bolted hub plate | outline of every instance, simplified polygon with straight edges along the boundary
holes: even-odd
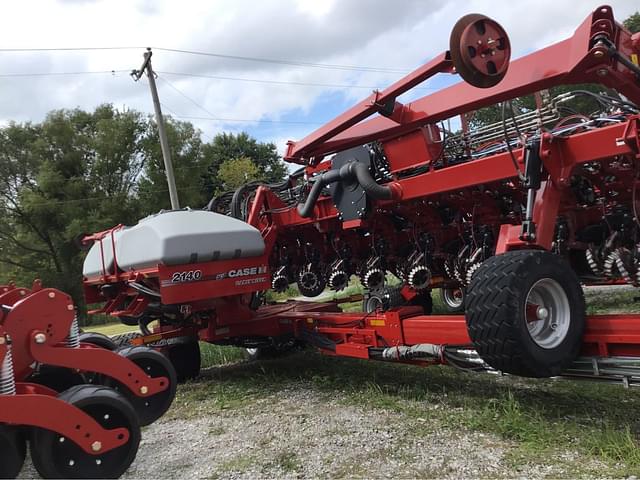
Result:
[[[483,15],[477,14],[470,14],[463,17],[455,24],[450,37],[450,52],[452,61],[458,74],[468,83],[479,88],[487,88],[495,86],[503,79],[509,66],[511,50],[508,36],[502,26],[495,21]]]

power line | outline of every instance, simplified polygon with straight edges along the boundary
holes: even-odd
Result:
[[[147,47],[133,46],[114,46],[112,47],[56,47],[12,48],[0,48],[0,52],[44,52],[67,51],[94,51],[117,50],[125,50],[142,49]]]
[[[58,76],[88,75],[101,74],[112,74],[129,73],[129,70],[101,70],[97,71],[83,71],[61,72],[36,72],[14,73],[8,73],[0,74],[0,78],[25,77],[35,77]]]
[[[241,77],[236,77],[213,75],[175,72],[159,71],[155,71],[164,75],[169,75],[186,77],[203,78],[219,80],[240,81],[244,82],[259,83],[281,85],[287,85],[306,86],[332,88],[351,89],[351,88],[358,89],[376,90],[381,87],[365,85],[343,84],[322,83],[293,81],[284,81],[260,79]],[[433,91],[438,90],[433,88],[423,88],[425,87],[413,89],[416,90]]]
[[[351,89],[358,89],[375,90],[381,88],[377,86],[352,84],[345,84],[325,83],[263,79],[240,77],[226,76],[180,72],[155,71],[164,75],[194,78],[201,78],[228,81],[234,81],[288,86],[290,85],[328,88]],[[8,73],[0,74],[0,78],[29,77],[64,76],[85,75],[114,74],[130,73],[130,70],[118,69],[110,70],[82,71],[60,72],[30,72]],[[433,91],[438,89],[419,87],[414,90]]]
[[[208,52],[162,47],[153,47],[153,49],[161,51],[191,55],[203,56],[233,60],[297,66],[338,70],[389,73],[407,73],[411,70],[395,68],[334,64],[329,64],[292,60],[267,58],[225,54],[213,52]],[[23,48],[0,48],[0,52],[10,53],[11,52],[54,52],[77,51],[99,51],[122,50],[130,50],[147,48],[149,47],[131,46],[115,46],[113,47],[45,47]]]
[[[179,115],[178,118],[194,120],[216,121],[227,122],[254,123],[282,124],[299,125],[322,125],[327,122],[319,122],[297,121],[273,120],[259,119],[247,119],[229,118],[217,117],[195,116]]]
[[[364,71],[386,73],[408,73],[409,70],[394,68],[347,65],[315,63],[311,62],[254,57],[224,54],[189,50],[158,47],[153,47],[157,50],[169,52],[193,55],[255,62],[278,64],[297,66],[343,70]]]
[[[281,120],[248,119],[242,119],[218,117],[179,89],[166,79],[160,76],[157,77],[183,97],[199,109],[209,115],[208,117],[186,116],[179,116],[179,118],[199,120],[211,120],[215,121],[238,122],[248,123],[250,122],[261,123],[296,124],[319,125],[323,122],[287,121]]]
[[[175,117],[178,118],[182,118],[182,116],[176,113],[175,110],[167,106],[164,102],[160,102],[162,108],[166,110]],[[200,130],[200,133],[208,139],[208,140],[213,141],[213,137],[204,132],[204,131]],[[180,170],[180,168],[176,168],[175,171]]]

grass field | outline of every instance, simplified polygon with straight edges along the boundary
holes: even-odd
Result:
[[[167,418],[190,418],[213,414],[217,411],[244,407],[283,390],[306,384],[322,395],[340,395],[346,404],[398,412],[405,416],[407,440],[416,439],[426,431],[445,429],[484,432],[498,435],[512,446],[508,455],[509,461],[519,468],[545,461],[565,466],[571,477],[623,477],[640,473],[640,391],[615,385],[559,380],[532,380],[486,374],[473,374],[458,371],[450,367],[418,367],[323,356],[309,351],[300,352],[283,359],[250,363],[242,362],[245,357],[243,349],[203,345],[203,366],[228,365],[205,371],[200,380],[180,386],[177,400]],[[624,311],[640,311],[634,290],[589,290],[586,295],[589,313]],[[94,329],[109,334],[124,332],[126,327],[110,325]],[[439,296],[434,294],[435,311],[440,311]]]

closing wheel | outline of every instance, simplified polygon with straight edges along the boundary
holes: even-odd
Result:
[[[443,304],[447,312],[454,313],[464,312],[464,291],[460,288],[441,288],[440,291],[440,296]]]
[[[37,371],[32,374],[28,379],[29,382],[45,386],[59,393],[64,391],[74,386],[87,383],[85,376],[71,369],[56,366],[44,365],[40,365]]]
[[[106,387],[79,385],[60,394],[58,398],[78,408],[88,414],[105,429],[126,428],[131,436],[125,445],[99,455],[88,454],[73,442],[53,431],[37,428],[33,429],[30,441],[30,449],[34,467],[43,478],[118,478],[128,469],[136,456],[141,436],[140,427],[136,414],[129,402],[120,394],[112,389]]]
[[[499,23],[483,15],[477,14],[471,14],[461,17],[453,28],[450,38],[450,49],[451,59],[458,74],[468,83],[479,88],[489,88],[499,83],[505,77],[509,64],[511,51],[509,39],[505,31]]]
[[[111,338],[103,334],[96,332],[87,332],[80,334],[79,339],[80,343],[86,343],[90,344],[112,351],[116,350],[117,346]]]
[[[547,377],[557,375],[575,359],[581,346],[585,322],[585,304],[580,282],[571,267],[559,256],[545,251],[524,250],[497,255],[484,262],[477,271],[467,292],[465,312],[469,335],[480,356],[492,367],[507,373],[531,377]]]
[[[134,408],[138,416],[140,424],[144,426],[151,424],[162,416],[170,407],[176,394],[177,382],[175,369],[169,360],[162,353],[147,347],[128,347],[118,351],[118,353],[134,363],[143,370],[150,378],[166,377],[169,382],[168,388],[150,397],[138,397],[127,388],[112,380],[110,386],[123,393]]]
[[[7,479],[16,478],[22,469],[25,460],[26,452],[26,443],[25,439],[18,427],[0,424],[0,479]]]

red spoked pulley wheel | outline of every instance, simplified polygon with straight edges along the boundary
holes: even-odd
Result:
[[[500,82],[505,75],[509,66],[511,50],[508,37],[502,26],[495,21],[481,14],[469,14],[458,20],[453,29],[450,38],[450,52],[452,61],[456,70],[465,81],[474,86],[481,88],[489,88]]]

